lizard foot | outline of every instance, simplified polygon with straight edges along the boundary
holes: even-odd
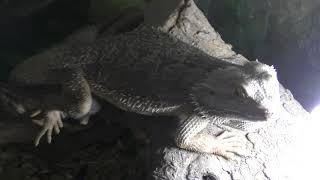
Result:
[[[245,138],[238,137],[240,136],[232,133],[233,132],[224,131],[224,132],[216,136],[212,136],[208,134],[199,134],[194,137],[191,143],[192,143],[192,149],[195,151],[209,153],[215,154],[221,156],[226,159],[228,160],[233,159],[235,159],[236,155],[241,156],[246,156],[250,153],[246,149],[246,143],[244,139]]]
[[[47,142],[50,143],[51,143],[52,139],[52,134],[53,130],[56,134],[59,134],[60,132],[60,128],[64,127],[63,126],[62,117],[61,111],[54,110],[48,111],[47,111],[43,113],[39,110],[32,113],[31,117],[33,122],[34,123],[40,126],[42,126],[42,130],[40,131],[36,137],[34,142],[35,146],[38,146],[41,139],[46,133],[47,135]]]
[[[246,143],[245,139],[240,137],[240,136],[228,131],[225,131],[215,137],[214,141],[211,143],[213,147],[212,146],[213,151],[212,153],[219,155],[223,157],[228,160],[231,159],[235,159],[235,155],[243,156],[247,156],[249,153],[249,152],[246,148]]]

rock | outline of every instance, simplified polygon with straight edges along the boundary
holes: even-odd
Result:
[[[220,157],[213,155],[207,155],[195,153],[179,149],[172,145],[158,148],[153,158],[153,170],[150,176],[150,179],[158,180],[162,179],[175,180],[197,180],[208,179],[231,180],[235,179],[240,180],[246,180],[267,179],[265,180],[279,179],[283,180],[287,179],[291,180],[300,177],[307,173],[294,166],[300,164],[298,159],[295,154],[301,152],[294,147],[299,147],[303,140],[311,137],[306,135],[299,139],[298,136],[303,134],[308,130],[309,122],[305,120],[310,116],[293,97],[289,90],[281,87],[281,97],[282,105],[280,118],[272,122],[265,123],[263,127],[255,132],[248,132],[243,135],[251,145],[251,156],[247,157],[242,157],[235,161],[228,161]],[[164,31],[169,33],[177,38],[194,46],[215,57],[230,61],[237,64],[241,64],[247,60],[243,56],[239,55],[232,51],[231,46],[224,43],[220,36],[208,22],[205,17],[198,9],[192,0],[178,0],[173,2],[172,0],[162,1],[154,0],[146,11],[148,17],[146,22],[153,26],[157,26]],[[205,131],[212,132],[216,127],[212,124]]]

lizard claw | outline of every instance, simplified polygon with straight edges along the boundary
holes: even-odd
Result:
[[[236,160],[236,155],[241,156],[249,156],[250,152],[246,149],[247,147],[247,141],[240,135],[232,133],[233,132],[224,131],[224,132],[218,135],[214,136],[204,133],[200,133],[195,136],[188,141],[184,143],[178,144],[178,146],[184,149],[192,150],[193,151],[213,154],[218,155],[222,157],[227,160]]]
[[[50,144],[52,140],[52,134],[53,130],[56,134],[59,134],[60,132],[60,128],[64,127],[63,126],[63,123],[61,117],[60,111],[52,110],[54,111],[48,111],[45,113],[43,118],[39,120],[33,120],[34,123],[40,126],[42,126],[42,130],[40,131],[36,137],[34,142],[35,146],[38,146],[41,139],[46,133],[47,135],[47,142]]]
[[[213,148],[213,153],[219,155],[228,160],[233,159],[235,159],[236,156],[234,155],[245,156],[249,156],[250,152],[247,150],[246,149],[246,141],[238,135],[232,133],[227,131],[225,131],[219,135],[215,137]]]
[[[39,115],[39,114],[43,111],[39,109],[35,111],[30,114],[30,117],[33,118]]]

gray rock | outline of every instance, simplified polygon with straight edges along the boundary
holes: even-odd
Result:
[[[303,148],[308,147],[303,145],[303,141],[313,138],[307,133],[311,125],[307,121],[309,115],[293,97],[289,90],[281,87],[281,95],[282,107],[280,118],[272,122],[265,122],[259,130],[252,132],[243,133],[243,137],[247,139],[247,148],[251,150],[250,156],[246,157],[241,157],[236,161],[229,161],[215,155],[203,154],[199,154],[182,150],[171,146],[160,148],[154,156],[154,168],[150,179],[161,180],[200,180],[204,179],[227,180],[269,180],[279,179],[283,180],[287,179],[291,180],[306,177],[305,174],[310,174],[310,172],[303,171],[300,167],[302,158],[298,158],[297,154],[302,152]],[[146,12],[148,16],[147,23],[154,26],[157,26],[164,31],[169,33],[183,41],[192,45],[215,57],[241,64],[247,60],[243,56],[239,55],[232,51],[231,46],[225,43],[217,32],[210,25],[203,14],[201,13],[192,0],[178,0],[174,3],[170,0],[165,1],[155,0],[149,7]],[[208,133],[217,128],[212,125],[207,128]],[[160,9],[163,15],[157,17]],[[311,163],[306,163],[305,166],[312,167]]]

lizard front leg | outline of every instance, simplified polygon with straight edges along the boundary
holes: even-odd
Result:
[[[61,133],[60,132],[60,129],[63,128],[63,124],[62,119],[67,118],[65,113],[60,111],[55,110],[51,110],[46,112],[42,112],[41,110],[37,110],[32,113],[31,113],[30,117],[32,118],[32,122],[42,127],[42,129],[36,137],[34,142],[35,146],[38,146],[41,138],[47,133],[47,142],[51,144],[53,131],[57,134]],[[92,104],[90,110],[87,114],[83,116],[78,119],[81,125],[87,125],[89,120],[91,116],[97,113],[101,108],[100,104],[94,99],[92,99]]]
[[[95,114],[101,110],[101,106],[94,97],[93,99],[92,97],[92,101],[90,110],[87,114],[80,118],[79,119],[80,124],[83,125],[87,125],[89,122],[91,116]]]
[[[52,139],[52,132],[53,130],[58,134],[63,126],[62,119],[67,117],[79,120],[81,124],[86,124],[90,116],[95,113],[99,110],[99,103],[94,103],[92,98],[90,88],[86,80],[83,76],[80,70],[64,70],[63,72],[57,73],[56,72],[57,78],[62,77],[64,78],[60,80],[61,86],[61,91],[56,94],[51,94],[46,96],[43,100],[43,108],[41,113],[34,113],[33,118],[35,124],[42,126],[42,129],[37,136],[35,140],[35,145],[37,146],[44,135],[47,134],[47,141],[50,143]]]
[[[192,115],[187,118],[181,122],[176,135],[175,141],[178,147],[188,150],[203,153],[209,153],[219,155],[227,159],[233,159],[236,154],[240,155],[245,153],[244,147],[245,143],[241,139],[237,136],[228,131],[224,131],[220,134],[215,136],[211,135],[201,132],[208,124],[209,120],[200,117],[195,115]]]

